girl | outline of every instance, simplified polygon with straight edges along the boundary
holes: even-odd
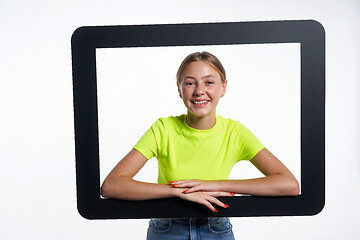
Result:
[[[216,207],[229,208],[216,197],[232,197],[235,193],[264,196],[295,196],[299,194],[299,184],[293,175],[275,156],[271,154],[251,132],[238,122],[216,115],[216,108],[220,98],[225,95],[227,84],[225,71],[220,61],[213,55],[207,52],[197,52],[191,54],[184,59],[177,72],[177,85],[179,94],[187,109],[187,114],[175,117],[161,118],[153,124],[134,147],[115,167],[106,178],[102,185],[101,192],[104,197],[131,200],[144,200],[161,198],[178,197],[187,201],[191,201],[204,205],[212,211],[217,212]],[[229,218],[210,218],[208,219],[152,219],[149,224],[147,239],[186,239],[200,237],[204,239],[234,239]],[[230,172],[235,163],[240,160],[248,160],[266,176],[261,178],[244,180],[228,180]],[[156,157],[158,161],[158,184],[135,181],[132,178],[151,157]]]

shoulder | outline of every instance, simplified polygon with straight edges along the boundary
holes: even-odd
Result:
[[[176,116],[162,117],[157,120],[153,125],[152,127],[155,128],[169,129],[174,128],[181,128],[184,123],[186,115],[179,115],[181,116]]]
[[[240,141],[246,136],[250,134],[250,130],[243,125],[240,121],[233,120],[228,118],[220,117],[222,116],[217,116],[217,121],[218,119],[220,128],[219,126],[220,131],[221,131],[232,139],[236,139],[236,141]]]
[[[239,121],[233,120],[229,118],[225,118],[221,116],[217,115],[216,118],[218,122],[219,120],[220,125],[224,128],[228,129],[241,130],[247,130],[247,128]]]

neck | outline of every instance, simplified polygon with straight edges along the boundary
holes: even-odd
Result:
[[[216,122],[216,120],[215,113],[204,117],[199,117],[192,114],[188,112],[186,120],[188,125],[193,128],[195,129],[202,130],[206,130],[210,129],[215,126]]]

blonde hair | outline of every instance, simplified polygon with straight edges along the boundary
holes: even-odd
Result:
[[[181,83],[181,78],[182,74],[185,69],[191,62],[198,61],[203,61],[207,63],[215,69],[219,74],[223,83],[227,82],[226,81],[226,73],[224,68],[222,64],[218,58],[209,52],[204,51],[202,52],[195,52],[190,54],[184,59],[182,63],[181,63],[176,75],[176,79],[179,84]]]

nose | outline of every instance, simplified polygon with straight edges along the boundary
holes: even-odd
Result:
[[[200,84],[198,84],[195,89],[194,94],[195,96],[199,96],[203,95],[205,91],[203,86]]]

